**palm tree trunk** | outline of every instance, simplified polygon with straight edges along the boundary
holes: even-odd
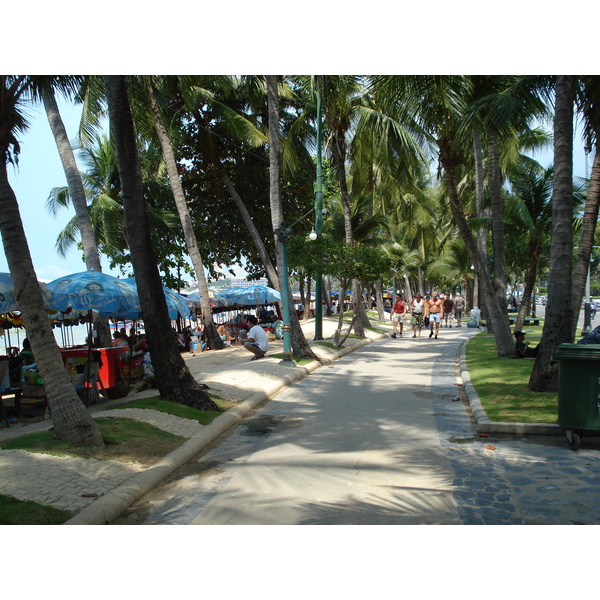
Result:
[[[274,232],[284,223],[281,196],[280,150],[279,111],[277,76],[266,76],[268,101],[269,120],[270,166],[270,200],[272,225]],[[306,339],[300,325],[297,315],[294,310],[290,310],[290,335],[293,354],[298,357],[308,357],[317,359]],[[278,269],[280,273],[282,262],[282,247],[279,236],[275,235],[275,243]],[[288,282],[289,299],[293,298],[291,288]],[[280,280],[280,289],[283,294],[283,287]]]
[[[264,265],[267,276],[273,288],[279,291],[279,279],[277,273],[260,235],[243,201],[226,172],[221,162],[219,162],[218,167],[221,180],[237,207],[242,217],[244,223]]]
[[[489,216],[489,209],[484,208],[484,182],[483,159],[483,154],[480,135],[476,130],[473,135],[475,175],[475,183],[476,215],[480,218]],[[487,229],[483,226],[478,228],[477,239],[477,245],[480,255],[487,261],[487,242],[488,236]],[[474,306],[480,306],[478,278],[475,276],[471,304]],[[486,307],[479,307],[486,313],[487,313]],[[486,314],[484,318],[488,318]]]
[[[101,263],[92,223],[90,218],[85,191],[73,151],[52,90],[44,90],[42,97],[47,116],[57,147],[66,178],[72,203],[74,208],[81,237],[86,269],[102,272]],[[101,347],[111,346],[111,335],[108,317],[96,316],[95,321],[95,327],[98,333],[97,345]]]
[[[524,286],[523,301],[520,307],[515,323],[514,331],[518,331],[522,329],[524,321],[530,308],[531,302],[531,298],[537,276],[537,266],[541,251],[541,246],[535,243],[534,247],[530,248],[529,254],[531,258],[530,264],[524,276]]]
[[[488,318],[492,324],[499,357],[507,357],[514,354],[514,344],[507,315],[498,303],[491,280],[487,272],[487,267],[480,253],[473,235],[458,199],[454,169],[450,167],[445,167],[449,193],[451,210],[455,223],[464,242],[470,257],[480,278],[481,287],[486,305],[488,309]]]
[[[56,435],[61,440],[76,446],[104,446],[103,439],[97,426],[77,394],[69,379],[58,347],[54,337],[35,272],[25,234],[16,197],[8,181],[5,161],[0,161],[0,202],[2,206],[0,213],[0,228],[4,249],[15,291],[15,295],[26,326],[28,338],[42,377]],[[6,151],[4,146],[2,155],[6,156]]]
[[[554,127],[554,165],[555,171],[552,198],[552,228],[549,271],[548,300],[543,331],[536,358],[529,382],[529,387],[534,391],[556,391],[558,387],[558,363],[555,357],[556,350],[561,343],[568,343],[573,341],[572,320],[564,316],[572,314],[572,274],[573,218],[572,160],[573,146],[573,76],[557,76]]]
[[[600,197],[600,155],[596,152],[593,163],[583,216],[577,256],[573,273],[573,285],[572,306],[573,320],[572,329],[573,337],[575,336],[582,298],[584,294],[596,226],[599,211]]]
[[[346,167],[345,163],[346,155],[346,148],[345,135],[344,131],[338,129],[334,132],[332,144],[332,153],[339,181],[343,208],[345,237],[346,244],[352,245],[353,241],[353,234],[351,216],[351,209],[346,174]],[[362,302],[359,300],[362,298],[360,282],[353,278],[352,283],[353,307],[354,315],[358,318],[354,319],[355,332],[360,338],[365,338],[364,327],[370,327],[370,323]]]
[[[165,127],[159,107],[155,97],[150,77],[145,77],[146,89],[155,127],[161,146],[176,206],[184,234],[189,255],[192,262],[198,283],[201,308],[204,321],[206,341],[209,348],[214,349],[222,349],[224,344],[216,329],[213,318],[209,297],[208,287],[203,264],[187,203],[180,179],[173,149],[168,133]]]
[[[200,387],[188,369],[178,349],[173,332],[150,235],[143,193],[143,186],[133,121],[130,110],[126,83],[124,76],[104,76],[109,112],[111,130],[114,138],[122,190],[123,204],[128,242],[147,334],[150,346],[150,351],[158,389],[162,398],[204,410],[217,410],[216,405]]]
[[[375,294],[376,307],[378,315],[379,322],[386,322],[383,298],[383,285],[381,280],[377,280],[374,284]]]
[[[505,264],[503,212],[502,207],[502,179],[499,160],[498,147],[498,141],[496,135],[490,132],[488,138],[488,175],[492,222],[493,266],[493,282],[499,305],[506,311],[506,296],[507,282]]]

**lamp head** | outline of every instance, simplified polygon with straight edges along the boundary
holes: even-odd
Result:
[[[318,236],[316,232],[313,229],[309,235],[309,239],[312,241],[314,241],[316,240]]]

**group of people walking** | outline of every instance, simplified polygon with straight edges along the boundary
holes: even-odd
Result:
[[[452,327],[452,320],[456,319],[456,327],[462,326],[462,315],[464,308],[464,300],[459,292],[452,299],[449,292],[444,294],[435,292],[424,297],[418,292],[409,304],[403,296],[398,296],[391,310],[391,319],[393,323],[393,338],[401,337],[403,332],[405,318],[411,313],[410,321],[413,333],[413,338],[420,337],[422,329],[428,327],[430,331],[429,338],[433,337],[437,340],[440,327],[443,321],[446,327]]]

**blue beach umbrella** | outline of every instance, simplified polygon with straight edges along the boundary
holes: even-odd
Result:
[[[230,303],[245,306],[254,306],[264,304],[277,302],[281,300],[281,294],[274,289],[266,286],[261,286],[257,285],[244,288],[230,288],[222,291],[221,295],[225,297]]]
[[[246,288],[236,287],[230,287],[220,291],[220,295],[223,300],[227,306],[234,306],[239,303],[238,293],[240,293]]]
[[[14,296],[14,287],[9,273],[0,273],[0,313],[4,313],[10,311],[14,311],[19,310]]]
[[[3,313],[13,311],[20,311],[14,295],[14,288],[12,279],[9,273],[0,273],[0,313]],[[52,310],[52,293],[48,286],[48,284],[38,281],[43,297],[46,308]]]
[[[220,295],[222,294],[209,291],[209,302],[212,307],[224,307],[228,305],[228,304],[225,298]],[[199,292],[193,292],[186,295],[186,299],[193,302],[197,306],[199,306],[201,301]]]
[[[135,320],[140,318],[141,309],[137,291],[121,280],[110,275],[94,271],[85,271],[56,279],[48,284],[48,288],[51,292],[52,296],[48,304],[50,309],[65,312],[69,307],[73,310],[83,312],[94,309],[100,315],[126,320]]]

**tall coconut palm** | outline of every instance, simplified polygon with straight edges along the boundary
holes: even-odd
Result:
[[[515,322],[515,330],[520,330],[530,307],[531,297],[537,278],[539,264],[544,246],[548,243],[551,230],[552,206],[550,201],[552,192],[553,169],[544,169],[536,162],[524,156],[519,164],[509,171],[509,177],[514,198],[510,213],[507,217],[509,221],[517,222],[515,229],[526,232],[526,238],[522,240],[526,247],[525,252],[528,264],[525,272],[524,283],[523,300]]]
[[[111,261],[111,265],[129,265],[127,242],[117,161],[112,141],[105,136],[99,136],[89,145],[82,149],[85,171],[80,174],[89,204],[89,213],[96,241],[99,251]],[[179,232],[178,216],[170,210],[162,208],[173,203],[167,197],[168,183],[162,174],[162,169],[152,148],[147,148],[142,157],[142,173],[146,197],[153,201],[146,206],[153,236],[157,240],[165,238],[173,239]],[[63,256],[80,239],[78,219],[71,218],[58,236],[56,244],[57,251]],[[58,187],[52,189],[46,203],[46,207],[51,214],[56,215],[60,208],[68,208],[72,204],[69,187]]]
[[[264,77],[247,76],[231,85],[229,81],[223,82],[220,77],[215,81],[196,81],[184,96],[186,108],[194,118],[200,132],[201,152],[217,181],[224,186],[238,210],[247,231],[237,238],[244,240],[249,238],[256,250],[271,284],[275,289],[280,290],[279,276],[271,258],[264,239],[264,233],[259,232],[257,225],[257,210],[243,199],[228,172],[233,162],[238,169],[244,164],[246,153],[239,148],[247,151],[264,145],[269,140],[264,130],[264,122],[269,119],[264,113],[266,105],[266,85]],[[295,356],[313,355],[301,329],[296,313],[291,313],[291,342]],[[293,162],[289,157],[295,154],[286,140],[278,140],[284,145],[280,155],[284,173]],[[290,100],[290,91],[283,83],[278,87],[285,92],[286,100]],[[227,156],[224,149],[233,147],[238,150]],[[249,212],[254,208],[254,218]]]
[[[2,157],[0,168],[0,200],[2,207],[0,214],[0,229],[5,253],[15,290],[15,295],[27,329],[27,333],[43,380],[56,436],[61,440],[80,446],[103,446],[103,440],[100,431],[75,391],[64,366],[61,355],[52,331],[32,261],[23,226],[16,197],[8,181],[7,164],[17,162],[20,149],[17,137],[19,132],[25,129],[26,123],[22,113],[24,104],[31,99],[39,97],[43,89],[71,88],[75,82],[70,78],[40,78],[29,76],[0,76],[0,153]]]
[[[203,390],[191,374],[179,352],[173,333],[150,235],[144,199],[142,179],[133,120],[130,107],[126,81],[124,76],[104,76],[112,132],[114,137],[121,181],[127,234],[140,302],[144,317],[144,322],[150,345],[150,352],[161,397],[203,410],[216,410],[216,405]]]
[[[353,121],[357,119],[357,108],[360,104],[360,99],[365,91],[359,76],[323,76],[321,82],[323,110],[325,126],[329,129],[329,136],[328,145],[339,182],[344,218],[345,240],[348,245],[353,245],[353,238],[351,212],[351,203],[348,186],[347,172],[348,137],[350,133]],[[360,284],[357,279],[353,279],[352,286],[353,301],[355,318],[354,323],[356,334],[360,337],[364,337],[364,328],[369,326],[369,320],[364,309]]]
[[[277,76],[266,76],[267,90],[269,138],[270,174],[270,192],[271,218],[273,230],[277,231],[284,223],[281,196],[280,143],[279,98]],[[296,313],[293,309],[290,313],[292,345],[295,355],[301,357],[309,357],[318,359],[312,351],[301,330]],[[277,235],[276,238],[278,273],[281,274],[282,266],[282,245]],[[283,293],[283,286],[280,278],[280,289]],[[291,286],[288,290],[291,299]]]
[[[176,159],[170,137],[165,126],[161,112],[155,94],[152,78],[144,77],[145,88],[156,131],[163,153],[176,206],[180,219],[189,255],[193,264],[199,288],[201,306],[205,329],[205,333],[208,346],[213,349],[222,349],[224,344],[216,329],[213,319],[204,267],[180,178]]]
[[[238,143],[247,144],[251,147],[267,144],[268,138],[264,132],[242,114],[227,105],[226,101],[220,97],[219,92],[224,88],[237,98],[238,94],[243,95],[247,85],[238,84],[224,85],[220,79],[215,82],[197,82],[189,87],[184,95],[187,109],[195,120],[203,139],[202,151],[208,161],[212,166],[217,178],[226,190],[238,210],[252,242],[258,253],[263,264],[269,281],[274,289],[279,289],[279,281],[277,272],[261,235],[237,187],[229,175],[215,135],[214,129],[217,122]],[[207,118],[200,108],[201,104],[210,107],[210,116]],[[215,90],[208,88],[211,83],[215,86]],[[261,96],[264,98],[264,89]],[[258,95],[259,90],[254,90]]]
[[[473,101],[462,124],[463,129],[474,129],[476,137],[479,132],[487,138],[487,169],[492,241],[493,283],[499,305],[506,309],[506,297],[507,281],[504,248],[505,244],[502,193],[504,175],[506,168],[506,159],[502,161],[501,150],[505,156],[512,156],[513,160],[518,160],[517,150],[519,142],[519,134],[530,133],[533,120],[547,117],[548,110],[537,94],[531,79],[515,76],[474,76],[473,81]]]
[[[555,90],[554,147],[554,167],[555,171],[552,198],[552,232],[550,252],[550,267],[548,287],[548,300],[541,342],[538,346],[538,352],[529,381],[529,387],[535,391],[556,391],[558,387],[558,365],[555,355],[556,350],[561,343],[573,342],[572,320],[564,317],[571,314],[573,227],[573,195],[572,178],[574,90],[574,81],[572,76],[557,76]]]
[[[42,96],[45,109],[66,177],[71,199],[75,210],[78,227],[81,234],[81,241],[87,270],[102,271],[99,253],[89,212],[84,188],[72,148],[67,135],[66,129],[62,120],[53,90],[44,90]],[[111,342],[111,337],[108,317],[95,316],[95,326],[98,336],[96,342],[99,347],[109,346]]]
[[[418,126],[416,134],[422,136],[431,149],[437,146],[440,168],[444,171],[450,208],[459,233],[464,241],[482,286],[483,298],[488,309],[488,317],[492,325],[499,356],[511,356],[514,351],[514,344],[507,315],[498,301],[485,261],[479,251],[475,237],[470,227],[459,192],[458,179],[461,170],[466,164],[466,138],[460,138],[460,127],[467,113],[468,104],[472,97],[473,84],[470,78],[462,76],[384,76],[373,78],[373,85],[380,95],[381,101],[391,114],[398,114],[399,121],[407,121],[411,116],[415,116]]]
[[[600,156],[598,152],[598,139],[600,135],[600,112],[597,107],[600,100],[600,79],[596,76],[586,76],[578,78],[576,99],[578,110],[583,117],[585,129],[584,130],[588,151],[595,150],[591,173],[586,194],[586,199],[582,222],[582,230],[580,234],[576,261],[573,271],[573,287],[572,304],[573,322],[572,326],[574,335],[576,329],[580,308],[580,300],[583,295],[590,259],[591,252],[598,218],[600,202]]]

